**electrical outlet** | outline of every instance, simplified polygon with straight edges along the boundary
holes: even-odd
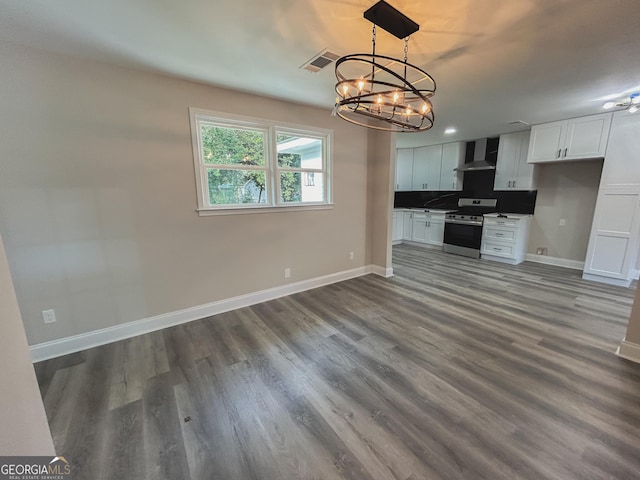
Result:
[[[284,269],[284,278],[290,278],[291,274],[291,269],[288,267]]]
[[[559,224],[559,226],[566,226],[566,219],[560,219]]]
[[[538,247],[536,251],[536,254],[539,255],[546,255],[547,253],[547,248],[545,247]]]
[[[42,316],[45,324],[56,323],[55,312],[53,309],[48,309],[50,310],[46,310],[42,311]]]
[[[352,251],[350,252],[349,253],[349,259],[352,260],[354,259],[354,252]]]

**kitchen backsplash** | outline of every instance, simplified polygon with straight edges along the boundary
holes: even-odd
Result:
[[[498,200],[497,207],[497,212],[507,213],[534,214],[537,191],[485,191],[481,193],[470,190],[463,191],[452,191],[430,192],[425,191],[405,192],[396,192],[394,206],[397,208],[425,208],[456,209],[459,198],[494,198]]]

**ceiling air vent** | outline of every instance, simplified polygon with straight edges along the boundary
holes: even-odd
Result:
[[[339,58],[339,55],[331,52],[326,49],[315,55],[309,60],[303,64],[300,68],[307,70],[314,73],[318,72]]]

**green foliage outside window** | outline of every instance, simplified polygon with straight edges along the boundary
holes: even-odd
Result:
[[[260,131],[227,128],[205,125],[201,130],[204,163],[217,166],[226,165],[263,167],[265,163],[265,144],[264,133]],[[209,198],[210,205],[249,203],[266,203],[266,179],[264,170],[247,168],[247,170],[212,168],[207,171]],[[282,201],[293,202],[301,201],[301,176],[293,172],[281,172],[280,184]],[[279,153],[278,158],[280,167],[300,168],[301,158],[299,154]],[[277,135],[278,143],[287,140],[287,136]]]

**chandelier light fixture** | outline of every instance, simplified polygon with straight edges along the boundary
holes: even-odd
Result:
[[[419,25],[382,0],[364,12],[364,17],[373,23],[372,34],[372,54],[361,53],[345,55],[336,61],[335,70],[337,82],[335,86],[337,95],[334,113],[352,123],[365,127],[394,132],[418,132],[430,129],[434,123],[434,114],[431,98],[435,93],[436,85],[434,80],[427,72],[407,62],[409,36],[419,30]],[[376,54],[376,25],[404,41],[404,60]],[[380,120],[370,124],[369,119]]]
[[[631,114],[640,111],[640,93],[632,93],[629,97],[621,99],[617,101],[612,101],[606,102],[602,107],[606,109],[611,109],[617,107],[621,107],[628,110]]]

